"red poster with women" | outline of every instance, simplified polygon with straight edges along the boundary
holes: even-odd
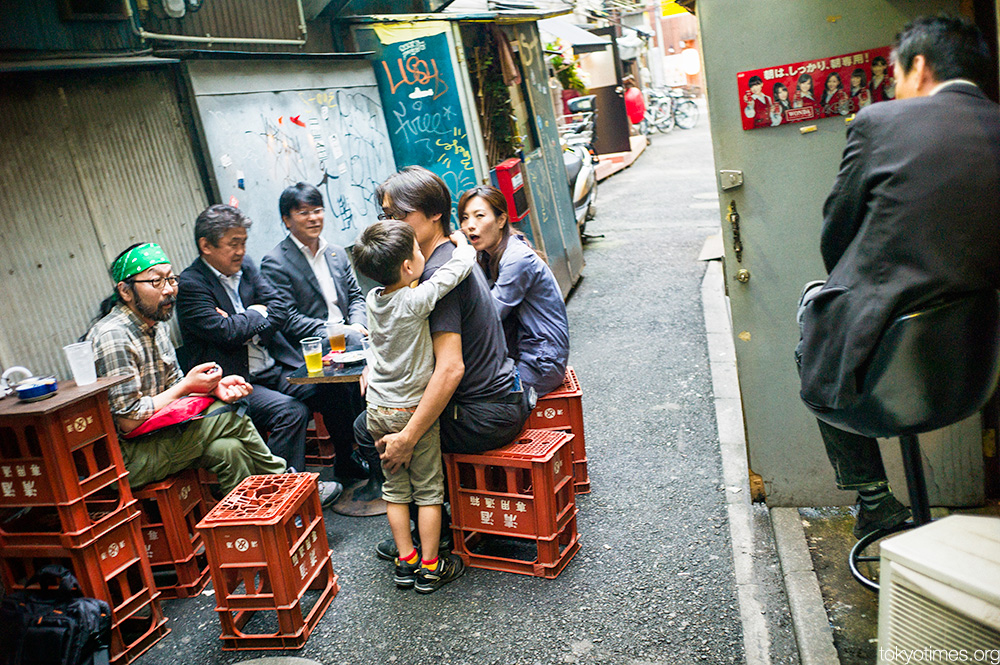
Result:
[[[741,117],[744,130],[775,126],[833,116],[847,116],[870,104],[893,99],[895,95],[895,82],[889,56],[892,47],[887,46],[828,58],[737,73]]]

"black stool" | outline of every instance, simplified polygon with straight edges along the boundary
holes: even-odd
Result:
[[[978,412],[994,393],[1000,372],[1000,302],[994,289],[951,296],[921,310],[900,316],[891,322],[880,339],[865,373],[861,397],[853,407],[840,410],[818,410],[806,405],[817,418],[837,428],[870,437],[883,438],[899,437],[913,521],[891,530],[874,532],[859,540],[850,553],[850,571],[863,586],[877,592],[879,585],[859,572],[858,562],[878,561],[878,557],[861,555],[865,548],[885,536],[931,522],[930,509],[917,435],[953,424]]]

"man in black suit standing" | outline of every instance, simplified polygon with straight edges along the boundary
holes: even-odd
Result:
[[[304,470],[305,429],[313,411],[334,413],[339,406],[324,393],[323,386],[289,384],[285,378],[303,362],[302,354],[289,343],[282,332],[289,315],[278,294],[262,276],[246,253],[246,241],[251,222],[240,210],[227,205],[212,205],[202,212],[195,221],[195,237],[200,256],[180,274],[179,283],[186,292],[178,295],[176,308],[189,364],[196,365],[211,357],[223,367],[223,374],[236,374],[247,378],[254,389],[248,399],[250,416],[258,430],[267,437],[267,446],[299,471]],[[343,491],[339,482],[320,482],[320,493],[323,506],[333,503]]]
[[[348,252],[342,247],[330,244],[322,236],[325,209],[322,194],[315,186],[301,182],[285,189],[279,199],[279,209],[282,220],[290,234],[261,259],[261,272],[274,288],[288,313],[282,331],[292,344],[298,344],[303,337],[317,336],[326,339],[326,323],[342,323],[353,329],[352,336],[368,334],[365,300],[348,260]],[[365,410],[365,404],[356,384],[336,384],[325,387],[338,406],[336,414],[323,412],[324,423],[334,443],[336,453],[335,475],[343,480],[367,477],[367,471],[352,458],[354,418]]]
[[[806,293],[800,310],[802,399],[815,408],[840,409],[857,400],[859,380],[882,331],[893,318],[946,296],[1000,286],[1000,229],[995,208],[1000,190],[1000,108],[983,94],[978,85],[990,76],[990,51],[977,28],[961,18],[942,16],[917,18],[901,31],[893,52],[897,99],[863,108],[850,125],[840,171],[824,209],[821,251],[829,276],[825,284]],[[856,537],[902,523],[910,513],[891,493],[876,440],[818,423],[840,488],[859,491]]]

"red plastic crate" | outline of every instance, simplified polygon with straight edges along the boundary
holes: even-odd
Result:
[[[204,548],[199,552],[193,553],[188,559],[162,564],[151,564],[154,583],[156,588],[164,599],[190,598],[199,594],[206,588],[210,578],[209,566]]]
[[[571,518],[558,534],[541,538],[501,538],[494,536],[486,536],[473,530],[457,529],[453,527],[454,539],[454,552],[462,558],[467,566],[553,579],[559,575],[580,548],[575,509]]]
[[[158,602],[151,600],[136,609],[127,616],[113,622],[111,633],[110,662],[114,665],[129,665],[171,631],[166,625],[167,619],[163,614]]]
[[[195,527],[206,513],[199,477],[195,470],[189,469],[158,482],[149,484],[133,493],[140,502],[142,530],[147,554],[152,564],[162,564],[188,560],[201,546],[201,538]]]
[[[574,436],[573,451],[574,467],[574,481],[576,494],[590,492],[590,481],[586,465],[587,459],[585,446],[582,405],[582,388],[572,367],[568,367],[563,385],[555,390],[539,398],[525,425],[525,429],[546,429],[572,432]]]
[[[509,536],[551,536],[559,532],[571,517],[575,507],[573,484],[571,446],[573,435],[562,431],[524,430],[514,442],[499,449],[477,454],[445,454],[453,526],[478,532]]]
[[[0,427],[0,507],[64,504],[76,501],[123,477],[126,473],[116,438],[107,435],[96,426],[88,423],[101,416],[101,410],[95,408],[69,410],[79,424],[69,423],[67,432],[54,427],[39,431],[39,426],[29,419],[16,419],[8,426]],[[83,426],[82,433],[73,428]]]
[[[22,514],[21,508],[13,507],[0,508],[0,548],[24,546],[76,548],[85,545],[123,523],[138,512],[138,502],[133,499],[124,475],[104,487],[98,489],[79,499],[67,503],[48,505],[35,505]]]
[[[332,567],[315,472],[248,477],[196,525],[205,542],[222,630],[223,649],[300,648],[339,589]],[[276,613],[279,630],[254,634],[241,630],[255,612]],[[310,589],[320,591],[320,600],[303,616],[302,599]]]
[[[204,468],[198,468],[197,471],[199,481],[201,485],[202,495],[205,505],[206,513],[214,507],[218,502],[212,492],[218,490],[219,484],[216,474]]]
[[[444,459],[446,464],[456,550],[471,566],[549,577],[557,575],[579,548],[575,522],[576,508],[573,486],[572,434],[560,431],[524,430],[516,441],[502,448],[479,454],[445,454]],[[485,536],[505,537],[533,548],[534,554],[516,563],[508,563],[509,556],[476,554],[469,546]]]
[[[205,543],[219,609],[266,609],[289,606],[297,600],[317,571],[329,557],[329,548],[319,498],[315,472],[256,476],[246,478],[196,525]]]
[[[334,598],[339,591],[338,576],[334,574],[328,554],[325,562],[315,572],[310,584],[300,597],[291,606],[256,610],[222,610],[217,607],[222,627],[220,638],[223,643],[222,650],[244,650],[297,649],[302,647]]]
[[[307,429],[306,438],[306,450],[305,459],[307,466],[333,466],[336,458],[333,442],[326,428],[321,413],[313,412],[314,427]]]
[[[78,548],[23,546],[5,548],[0,563],[0,575],[7,590],[23,589],[28,579],[46,565],[54,563],[64,566],[73,572],[80,583],[84,595],[105,600],[111,607],[113,621],[129,615],[139,607],[157,598],[148,561],[143,554],[141,536],[139,532],[139,516],[137,512],[123,523],[86,545]]]

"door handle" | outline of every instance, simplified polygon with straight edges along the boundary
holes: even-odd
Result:
[[[741,241],[740,224],[739,226],[740,217],[737,211],[735,201],[731,200],[729,204],[727,218],[731,225],[733,237],[733,252],[738,263],[741,263],[743,247]]]

